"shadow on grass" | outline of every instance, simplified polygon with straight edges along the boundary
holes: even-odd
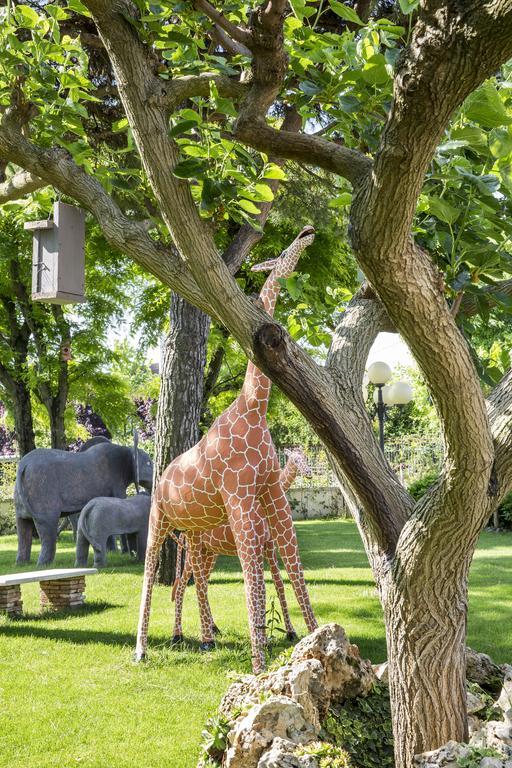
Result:
[[[76,610],[70,609],[53,610],[50,608],[42,610],[38,612],[24,612],[21,616],[12,618],[11,621],[16,624],[29,622],[48,621],[56,621],[71,617],[73,618],[97,614],[113,608],[119,608],[124,606],[121,604],[115,604],[104,601],[90,601]]]

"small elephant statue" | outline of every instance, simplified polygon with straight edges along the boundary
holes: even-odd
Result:
[[[80,514],[78,522],[76,553],[76,567],[87,567],[90,544],[94,551],[94,567],[106,567],[107,541],[111,536],[126,534],[136,534],[137,540],[137,560],[144,560],[147,540],[151,499],[150,494],[141,492],[137,495],[122,499],[109,497],[97,497],[87,503]]]

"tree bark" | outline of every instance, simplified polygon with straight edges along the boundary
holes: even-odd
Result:
[[[30,391],[23,381],[16,381],[13,395],[12,406],[14,415],[16,439],[18,451],[20,457],[35,449],[35,439]]]
[[[420,582],[397,579],[388,591],[385,602],[386,632],[387,639],[396,765],[402,768],[411,768],[415,754],[438,748],[450,740],[467,741],[468,735],[466,704],[466,671],[465,648],[467,605],[467,569],[457,582],[451,578],[450,563],[443,557],[444,561],[433,579],[431,570],[426,567]]]
[[[174,458],[192,447],[199,440],[199,423],[203,398],[203,387],[207,345],[210,323],[210,318],[200,310],[192,306],[176,293],[171,298],[170,319],[170,329],[165,341],[162,358],[161,385],[157,411],[155,457],[155,487],[163,471]],[[157,579],[159,583],[169,585],[174,582],[176,561],[176,544],[169,538],[162,549]]]

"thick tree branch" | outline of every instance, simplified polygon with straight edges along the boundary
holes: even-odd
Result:
[[[323,138],[302,133],[298,134],[277,130],[269,126],[263,118],[246,118],[241,115],[235,123],[234,137],[260,151],[287,159],[310,165],[318,166],[329,172],[335,173],[347,179],[355,186],[359,184],[370,174],[372,167],[372,160],[360,152],[332,142]]]
[[[211,72],[198,75],[183,76],[168,81],[160,79],[154,80],[154,92],[149,98],[150,102],[164,107],[170,112],[174,110],[187,99],[196,96],[208,98],[210,94],[210,86],[213,82],[221,96],[238,100],[246,95],[249,85],[227,76]]]
[[[24,196],[45,186],[45,182],[39,178],[26,171],[20,171],[12,176],[0,185],[0,204],[19,199]]]

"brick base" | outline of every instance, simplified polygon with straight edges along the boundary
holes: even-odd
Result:
[[[65,579],[40,582],[40,603],[42,608],[62,609],[63,608],[79,608],[84,604],[85,598],[84,592],[85,586],[85,576],[72,579]]]
[[[0,586],[0,612],[10,615],[18,615],[22,613],[23,609],[23,604],[22,602],[20,585],[11,585],[7,586]]]

